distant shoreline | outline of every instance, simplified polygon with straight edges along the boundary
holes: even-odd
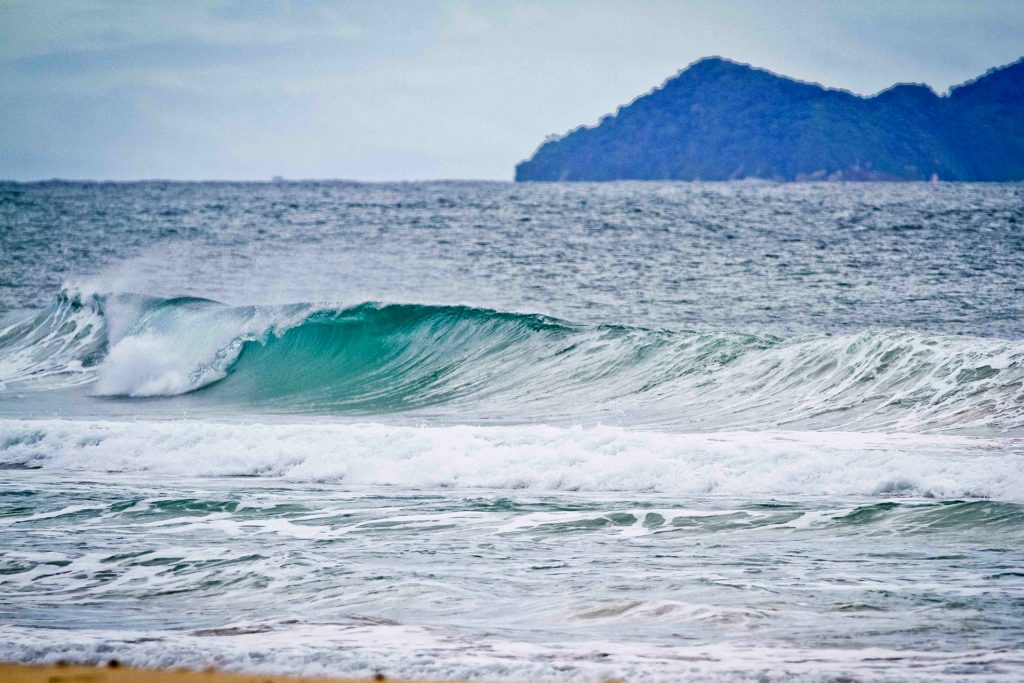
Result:
[[[940,95],[923,83],[898,83],[868,98],[783,76],[767,70],[720,57],[708,57],[695,62],[654,89],[600,119],[596,125],[581,125],[563,135],[549,136],[530,158],[516,165],[515,178],[521,181],[607,181],[627,179],[727,180],[753,178],[793,182],[812,181],[1024,181],[1024,58],[989,71]]]
[[[60,178],[25,180],[0,179],[0,186],[79,185],[125,185],[158,184],[192,185],[207,184],[270,186],[312,184],[382,186],[387,185],[479,185],[483,184],[525,186],[535,186],[563,184],[580,186],[589,185],[640,184],[646,185],[663,184],[704,185],[846,185],[858,186],[875,184],[880,185],[1023,185],[1024,180],[972,180],[940,179],[936,181],[909,179],[811,179],[787,180],[748,177],[735,179],[675,179],[671,178],[649,179],[622,178],[611,180],[559,180],[434,179],[426,180],[363,180],[336,178],[287,179],[281,180],[255,179],[162,179],[158,178],[126,179],[68,179]]]

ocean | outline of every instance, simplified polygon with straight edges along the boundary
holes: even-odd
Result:
[[[1024,184],[515,183],[89,183],[0,183],[0,661],[104,663],[285,673],[556,681],[959,681],[1024,679]]]

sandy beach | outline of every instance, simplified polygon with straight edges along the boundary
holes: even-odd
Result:
[[[365,683],[371,681],[391,681],[395,683],[414,683],[408,679],[394,679],[381,674],[368,678],[304,677],[280,676],[264,674],[241,674],[209,670],[203,671],[142,669],[109,664],[101,666],[57,665],[25,665],[0,663],[0,679],[6,683]]]

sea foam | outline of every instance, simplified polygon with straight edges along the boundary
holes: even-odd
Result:
[[[802,432],[729,432],[709,434],[684,434],[629,430],[620,427],[484,426],[415,427],[378,424],[242,424],[199,421],[106,421],[0,420],[0,464],[74,471],[147,473],[192,477],[229,476],[281,477],[287,480],[381,486],[604,491],[646,491],[684,494],[789,495],[846,495],[982,497],[1024,502],[1024,445],[1018,440],[926,435]]]

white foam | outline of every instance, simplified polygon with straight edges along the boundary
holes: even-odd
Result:
[[[1021,440],[924,435],[800,432],[740,432],[689,434],[635,431],[617,427],[477,426],[420,427],[377,424],[241,424],[200,421],[137,421],[0,420],[0,463],[64,470],[154,473],[197,477],[234,475],[279,477],[289,480],[408,487],[472,487],[514,489],[750,494],[973,496],[1024,502],[1024,444]]]
[[[1006,650],[945,648],[941,651],[904,648],[755,645],[732,641],[708,643],[583,639],[534,642],[491,634],[472,638],[453,629],[392,623],[380,623],[355,617],[340,623],[240,623],[209,632],[176,633],[167,631],[80,629],[62,631],[57,639],[51,630],[0,625],[0,660],[50,664],[60,660],[99,664],[114,657],[129,665],[160,668],[182,667],[200,669],[211,666],[229,670],[277,674],[370,676],[379,671],[392,678],[564,681],[594,682],[613,679],[653,681],[817,681],[847,678],[862,680],[945,681],[962,680],[967,669],[991,681],[1016,681],[1020,679],[1021,661]],[[670,604],[654,604],[640,609],[680,608]],[[691,619],[708,618],[708,614],[695,609]]]
[[[189,375],[188,360],[181,351],[180,345],[172,344],[168,339],[149,335],[125,337],[110,349],[95,388],[97,395],[151,396],[174,395],[188,391],[192,386]]]
[[[38,513],[25,516],[19,516],[15,515],[0,519],[0,526],[16,524],[60,517],[86,511],[98,511],[104,508],[91,505],[80,505],[70,506],[54,511],[43,513]]]
[[[110,349],[99,368],[94,390],[97,395],[138,397],[171,396],[187,392],[223,378],[240,351],[243,341],[272,333],[280,326],[287,327],[299,322],[309,311],[302,307],[286,312],[280,309],[251,307],[236,309],[213,305],[171,307],[144,312],[136,299],[129,298],[122,300],[112,296],[107,305],[106,318],[110,327]]]
[[[710,518],[737,515],[751,518],[763,516],[763,513],[737,510],[701,510],[682,508],[667,509],[651,508],[637,508],[619,510],[597,516],[578,511],[539,512],[522,515],[498,528],[496,533],[510,533],[529,530],[550,525],[561,525],[586,522],[590,522],[596,519],[606,523],[616,524],[619,528],[619,536],[634,537],[646,535],[652,532],[650,527],[659,527],[680,519]],[[623,516],[635,520],[629,524],[622,524]],[[663,520],[654,524],[649,523],[659,517]]]

